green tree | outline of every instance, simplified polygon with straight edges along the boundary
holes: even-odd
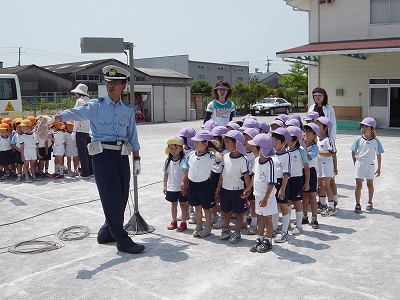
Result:
[[[282,75],[282,79],[278,82],[283,85],[286,91],[286,99],[293,103],[296,99],[296,106],[299,107],[299,97],[302,95],[307,94],[308,88],[308,67],[300,63],[300,61],[295,61],[297,62],[290,64],[289,75]]]
[[[250,79],[249,86],[239,80],[232,86],[233,94],[232,98],[239,113],[244,114],[249,113],[251,105],[257,103],[257,101],[265,97],[271,93],[274,89],[269,88],[265,85],[258,82],[257,78],[254,77]]]
[[[190,89],[191,93],[201,93],[208,97],[210,97],[213,89],[212,85],[207,81],[203,79],[201,79],[191,83]]]

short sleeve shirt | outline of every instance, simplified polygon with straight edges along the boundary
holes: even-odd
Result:
[[[230,153],[228,153],[223,156],[222,186],[225,190],[239,190],[244,189],[244,182],[242,179],[243,174],[249,173],[247,163],[247,159],[243,156],[235,157],[231,157]]]
[[[230,119],[231,113],[235,111],[235,106],[233,102],[229,100],[227,100],[224,104],[214,99],[207,106],[206,111],[212,113],[212,119],[217,122],[219,126],[226,126]]]

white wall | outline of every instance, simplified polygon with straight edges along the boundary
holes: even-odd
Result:
[[[162,86],[153,86],[153,98],[154,104],[152,110],[152,115],[153,117],[152,122],[173,122],[185,120],[189,119],[190,103],[190,87],[174,86],[170,87]]]
[[[375,39],[384,38],[399,37],[400,28],[400,24],[392,24],[370,25],[370,1],[364,0],[337,0],[331,3],[327,3],[321,4],[317,1],[311,1],[310,20],[310,43],[346,40]]]

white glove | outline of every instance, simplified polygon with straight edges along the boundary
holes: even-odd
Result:
[[[45,124],[50,124],[55,121],[55,118],[52,114],[51,116],[47,116],[43,117],[42,123],[44,121],[47,123]]]
[[[76,132],[72,132],[71,135],[71,139],[75,141],[76,139]]]
[[[141,171],[141,167],[140,160],[135,160],[133,163],[133,175],[135,176],[140,175]]]

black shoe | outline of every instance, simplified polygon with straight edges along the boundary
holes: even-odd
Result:
[[[251,248],[249,250],[252,252],[257,252],[258,247],[262,244],[262,239],[261,241],[258,237],[255,242]]]
[[[309,224],[309,220],[308,217],[303,217],[302,220],[302,225],[307,224]]]
[[[258,254],[259,253],[264,253],[270,251],[272,248],[272,244],[270,243],[268,239],[264,238],[260,246],[257,247]]]
[[[319,228],[319,224],[317,220],[312,220],[311,225],[313,229],[318,229]]]
[[[133,242],[133,244],[129,246],[121,246],[117,245],[118,252],[119,251],[124,252],[132,254],[138,254],[142,252],[145,248],[145,246],[138,244],[137,244]]]
[[[360,204],[356,204],[354,212],[360,214],[362,213],[361,205]]]
[[[111,243],[116,241],[112,236],[104,237],[99,237],[98,235],[97,240],[98,244],[104,244]]]

